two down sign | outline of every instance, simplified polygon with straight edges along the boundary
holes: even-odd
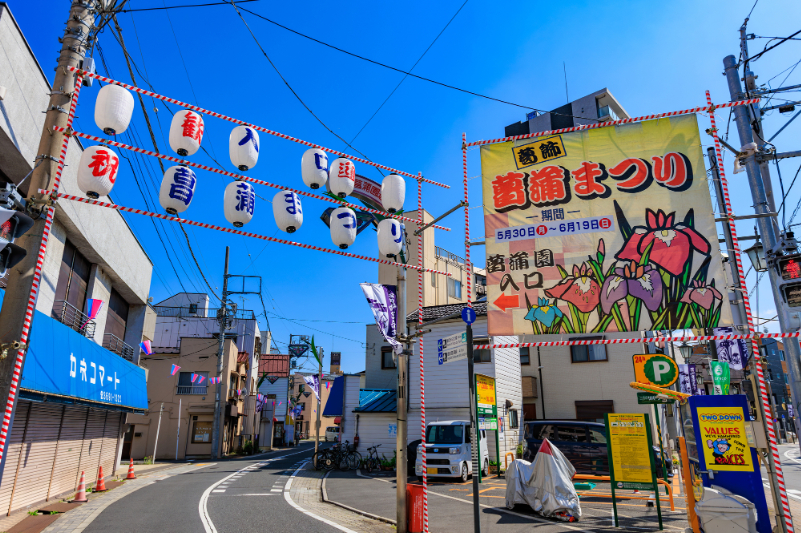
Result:
[[[635,380],[640,383],[663,387],[667,387],[674,384],[678,380],[679,371],[678,366],[672,358],[664,354],[655,353],[657,354],[637,354],[633,356],[633,362],[635,374]]]

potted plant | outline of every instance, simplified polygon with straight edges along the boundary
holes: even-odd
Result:
[[[500,465],[500,463],[496,461],[490,460],[489,463],[489,473],[492,474],[498,474]]]

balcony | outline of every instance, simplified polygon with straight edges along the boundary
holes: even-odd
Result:
[[[189,386],[177,386],[177,395],[207,395],[208,387],[204,385],[191,385]]]
[[[52,317],[63,324],[89,339],[94,338],[96,324],[94,320],[89,320],[87,315],[82,312],[67,301],[60,300],[54,302]]]
[[[103,338],[103,342],[102,346],[112,352],[117,354],[125,359],[129,361],[133,361],[134,349],[116,336],[110,333],[106,333]]]

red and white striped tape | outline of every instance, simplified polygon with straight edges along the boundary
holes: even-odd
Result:
[[[677,111],[616,120],[583,125],[572,127],[501,138],[477,141],[465,144],[465,147],[478,146],[545,136],[584,130],[602,128],[622,124],[626,124],[648,120],[656,119],[703,112],[712,112],[717,108],[725,108],[743,105],[748,105],[759,102],[759,98],[727,103],[715,106],[710,105]]]
[[[420,381],[421,444],[423,488],[423,509],[424,533],[429,533],[428,501],[427,496],[428,492],[427,475],[426,428],[425,399],[424,358],[424,345],[422,334],[418,339],[418,350]],[[418,256],[417,260],[418,270],[418,326],[422,329],[423,321],[423,272],[422,268],[424,264],[422,234],[418,234],[417,239]],[[418,181],[418,193],[417,228],[424,226],[422,203],[422,182]]]
[[[117,210],[185,224],[235,234],[267,241],[274,242],[327,253],[401,267],[408,269],[420,269],[418,265],[405,264],[368,256],[353,254],[339,250],[329,249],[312,245],[270,237],[258,234],[180,218],[173,216],[161,214],[92,199],[66,194],[58,193],[54,195],[59,198]],[[424,268],[422,272],[431,272],[451,277],[451,273]],[[40,194],[50,194],[49,191],[39,189]]]
[[[106,83],[118,85],[127,89],[155,98],[201,113],[237,124],[247,126],[259,131],[284,139],[292,141],[309,147],[318,149],[391,172],[427,182],[445,188],[450,188],[449,186],[424,178],[420,175],[416,175],[405,172],[364,159],[315,144],[277,132],[218,113],[208,110],[128,84],[74,67],[66,67],[70,70],[102,81]]]
[[[470,235],[469,212],[468,184],[467,167],[467,158],[466,133],[462,133],[462,151],[463,173],[463,193],[465,224],[464,223],[465,233],[465,267],[468,273],[466,282],[467,298],[467,303],[468,307],[472,308],[472,283],[473,275],[472,266],[470,258]]]
[[[724,169],[721,144],[718,136],[714,111],[716,107],[712,102],[710,92],[706,90],[706,96],[711,124],[711,130],[714,141],[718,169],[725,202],[727,221],[730,227],[733,245],[735,252],[736,264],[741,282],[740,287],[749,327],[749,331],[756,332],[747,289],[740,248],[731,207],[728,185]],[[778,492],[781,500],[782,513],[788,533],[793,533],[794,529],[785,482],[783,474],[771,412],[771,408],[763,373],[762,365],[757,362],[756,367],[761,401],[765,418],[765,424],[768,430],[769,450],[773,457],[776,477],[779,488]],[[755,362],[759,360],[759,351],[756,337],[752,337],[752,351]],[[750,100],[737,103],[752,102]]]
[[[55,212],[54,207],[48,207],[43,230],[42,240],[40,244],[33,275],[32,283],[24,318],[20,341],[26,346],[29,342],[30,330],[35,310],[41,279],[42,269]],[[12,418],[15,400],[19,388],[25,353],[25,349],[20,349],[16,355],[7,401],[0,430],[0,462],[4,456]],[[68,135],[64,135],[54,178],[53,185],[53,190],[57,191],[59,187],[70,138]],[[74,119],[76,107],[82,84],[82,77],[79,72],[72,96],[67,119],[67,127],[70,127]]]
[[[100,137],[72,130],[72,135],[116,147],[170,161],[175,163],[213,172],[239,180],[258,184],[282,190],[287,190],[300,195],[326,201],[347,207],[381,215],[387,217],[417,223],[415,219],[389,213],[382,211],[345,202],[329,197],[295,189],[223,170],[206,165],[192,162],[171,156],[121,143]],[[63,132],[68,131],[64,128],[54,126],[54,131]],[[446,231],[451,231],[446,227],[435,225],[431,226]]]

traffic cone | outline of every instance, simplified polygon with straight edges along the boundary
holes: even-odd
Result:
[[[86,490],[85,479],[84,471],[82,471],[76,495],[72,502],[83,503],[88,501],[86,494]]]
[[[136,479],[136,477],[134,473],[134,470],[133,461],[131,457],[128,472],[126,479],[127,480],[131,480]]]
[[[107,490],[104,480],[103,473],[102,464],[99,468],[98,478],[96,484],[94,491],[97,492],[102,492]]]

